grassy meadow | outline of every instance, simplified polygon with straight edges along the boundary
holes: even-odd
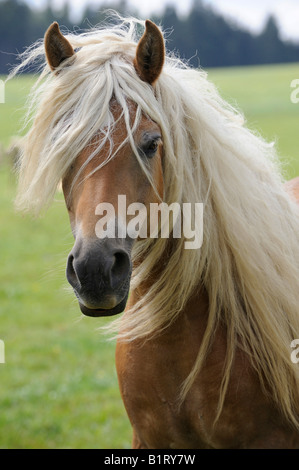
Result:
[[[9,164],[0,155],[0,339],[5,341],[5,364],[0,364],[0,448],[105,448],[126,448],[131,446],[131,429],[119,394],[114,358],[115,343],[98,330],[108,320],[87,318],[80,315],[79,309],[73,295],[68,288],[64,273],[67,255],[73,244],[67,214],[61,194],[46,214],[37,220],[15,213],[13,206],[15,191],[15,177]],[[289,178],[299,174],[299,106],[290,102],[290,83],[295,78],[299,78],[299,64],[292,65],[210,70],[209,77],[217,86],[225,98],[243,110],[250,128],[254,128],[268,140],[275,140]],[[30,86],[33,81],[33,77],[22,77],[7,83],[5,104],[0,104],[0,146],[8,147],[12,136],[17,135],[23,113],[23,106]]]

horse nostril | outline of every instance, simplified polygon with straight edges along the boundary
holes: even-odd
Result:
[[[80,288],[80,283],[75,270],[74,267],[74,257],[71,253],[68,258],[67,265],[66,273],[67,279],[70,284],[73,288],[78,289],[79,286]]]
[[[119,252],[115,252],[113,256],[114,260],[111,269],[111,284],[113,288],[117,287],[121,283],[125,281],[128,277],[130,273],[130,266],[131,268],[129,255],[124,251],[117,251]]]

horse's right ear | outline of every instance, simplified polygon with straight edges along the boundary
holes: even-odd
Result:
[[[44,40],[46,56],[48,63],[50,67],[53,71],[66,59],[72,57],[75,53],[72,46],[69,42],[62,34],[60,30],[57,22],[53,22],[50,26],[46,32]]]

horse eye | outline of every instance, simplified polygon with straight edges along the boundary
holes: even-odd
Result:
[[[160,141],[160,138],[156,138],[151,140],[142,146],[140,150],[141,150],[142,155],[143,155],[148,158],[153,158],[156,153],[157,152]]]

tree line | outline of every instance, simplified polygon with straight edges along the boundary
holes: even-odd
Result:
[[[183,17],[179,16],[174,6],[167,6],[160,16],[154,15],[151,19],[161,25],[167,32],[167,44],[168,50],[174,51],[189,62],[191,66],[214,67],[292,62],[299,61],[299,44],[283,41],[280,37],[280,33],[275,17],[270,16],[261,34],[252,34],[203,4],[202,0],[193,0],[193,4],[188,14]],[[48,26],[56,20],[62,25],[72,31],[78,29],[85,30],[105,20],[107,16],[105,10],[113,8],[121,14],[140,17],[139,13],[129,8],[126,0],[120,0],[113,5],[99,2],[99,7],[87,6],[80,20],[75,23],[71,20],[71,11],[68,3],[58,11],[54,10],[49,1],[43,10],[32,8],[21,0],[0,0],[0,74],[7,74],[11,67],[17,63],[16,55],[43,36]]]

